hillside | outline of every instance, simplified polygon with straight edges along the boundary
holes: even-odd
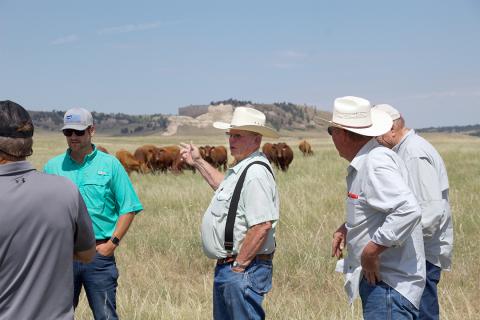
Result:
[[[148,115],[130,115],[119,113],[109,114],[98,112],[92,112],[98,133],[109,135],[174,135],[180,132],[209,132],[213,122],[218,121],[229,122],[235,107],[242,105],[249,105],[264,112],[267,118],[267,125],[279,130],[300,131],[325,127],[325,123],[318,118],[330,119],[331,113],[320,111],[310,106],[302,106],[287,102],[268,104],[260,104],[230,99],[229,100],[213,102],[209,105],[198,105],[179,108],[179,115],[164,115],[160,114]],[[64,111],[55,110],[50,112],[42,111],[29,111],[37,129],[51,131],[57,131],[62,127]]]
[[[437,127],[433,127],[418,129],[416,129],[417,132],[430,133],[457,133],[464,134],[472,136],[480,137],[480,124],[476,124],[478,125],[457,126]]]
[[[94,119],[97,132],[110,135],[146,135],[165,132],[169,123],[168,116],[160,114],[148,115],[129,115],[121,113],[113,113],[109,114],[93,111],[92,115]],[[65,111],[54,110],[50,112],[42,111],[29,111],[35,126],[38,129],[49,131],[57,131],[63,126],[63,118]]]
[[[284,135],[300,135],[306,131],[310,134],[323,134],[327,123],[320,119],[330,119],[332,113],[318,110],[314,107],[305,105],[299,105],[288,102],[280,102],[271,104],[257,103],[232,99],[220,101],[213,101],[208,105],[192,105],[179,108],[178,115],[165,115],[161,114],[145,115],[129,115],[121,113],[110,113],[92,112],[96,124],[97,132],[104,135],[121,136],[163,135],[168,136],[182,134],[215,134],[216,130],[212,130],[212,122],[217,121],[229,122],[235,107],[249,105],[265,113],[267,118],[267,125],[279,131]],[[57,131],[62,127],[64,111],[54,110],[49,112],[41,111],[29,111],[37,129],[51,131]],[[475,125],[421,128],[415,130],[421,133],[457,133],[480,137],[480,124]]]

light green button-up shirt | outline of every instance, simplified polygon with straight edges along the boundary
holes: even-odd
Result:
[[[70,150],[49,160],[43,169],[45,173],[67,177],[77,185],[89,212],[91,218],[96,239],[105,239],[111,237],[115,228],[119,216],[130,212],[139,213],[143,208],[132,185],[128,175],[121,164],[114,156],[97,151],[95,146],[93,152],[87,156],[82,164],[75,162],[70,155]]]
[[[248,229],[257,224],[272,220],[272,228],[269,232],[265,243],[257,254],[265,254],[272,253],[275,249],[275,230],[279,215],[279,197],[275,181],[271,173],[263,165],[252,165],[248,170],[240,196],[234,228],[234,241],[233,254],[238,254]],[[253,161],[261,161],[270,164],[262,152],[255,152],[232,168],[228,169],[224,179],[216,191],[204,215],[201,229],[203,249],[208,258],[217,259],[226,257],[227,253],[224,247],[225,226],[231,199],[237,182],[245,167]]]

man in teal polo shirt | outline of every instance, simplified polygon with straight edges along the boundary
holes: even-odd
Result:
[[[127,232],[136,214],[143,209],[129,178],[122,165],[115,157],[97,150],[91,139],[95,131],[92,114],[84,108],[75,108],[67,111],[64,117],[63,133],[66,137],[68,148],[66,152],[49,160],[43,169],[47,173],[67,177],[77,185],[85,202],[91,218],[96,239],[96,249],[97,253],[93,262],[88,264],[78,262],[74,262],[74,307],[78,305],[79,296],[82,286],[85,288],[87,298],[95,319],[118,319],[116,311],[116,292],[118,273],[115,261],[114,252]]]

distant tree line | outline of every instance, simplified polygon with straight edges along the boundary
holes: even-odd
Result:
[[[231,105],[235,107],[239,106],[252,105],[252,102],[250,101],[242,100],[238,100],[230,98],[231,99],[219,101],[213,101],[209,104],[214,105],[227,104]]]
[[[122,134],[135,134],[147,131],[165,131],[169,124],[168,117],[162,114],[144,115],[131,115],[120,113],[105,113],[92,111],[92,115],[94,119],[94,123],[97,131],[100,132],[108,131],[112,133],[116,132]],[[55,131],[61,128],[65,111],[54,110],[52,111],[29,111],[35,126],[46,130]]]

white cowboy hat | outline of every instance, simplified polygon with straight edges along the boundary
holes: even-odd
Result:
[[[231,123],[219,122],[214,122],[213,127],[224,130],[228,130],[233,129],[249,131],[254,132],[266,137],[279,138],[279,134],[274,130],[266,126],[265,127],[266,118],[265,114],[255,109],[248,107],[236,107],[233,113]]]
[[[390,115],[392,119],[392,120],[396,120],[400,118],[401,116],[400,112],[389,104],[377,104],[372,107],[373,110],[380,110],[384,111]]]
[[[335,99],[332,120],[328,122],[333,126],[337,127],[365,136],[379,136],[384,134],[389,131],[392,127],[393,122],[391,117],[384,111],[376,109],[372,109],[369,101],[362,98],[351,96],[346,96]]]

